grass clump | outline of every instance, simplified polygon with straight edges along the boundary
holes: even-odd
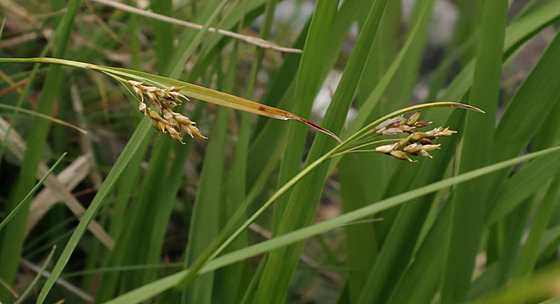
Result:
[[[559,125],[560,34],[555,26],[560,18],[560,1],[418,1],[410,8],[407,1],[226,1],[151,1],[148,9],[105,0],[44,3],[8,0],[1,6],[5,16],[0,45],[0,142],[0,302],[180,303],[537,303],[554,300],[558,293],[559,199]],[[430,25],[442,16],[455,16],[455,26],[447,40],[435,40]],[[290,4],[314,9],[300,20],[282,21],[277,11],[288,12]],[[330,92],[324,116],[312,110],[324,91]],[[331,72],[340,74],[340,81],[322,87]]]

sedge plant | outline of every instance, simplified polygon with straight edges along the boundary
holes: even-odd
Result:
[[[1,6],[4,18],[0,47],[1,109],[0,168],[0,301],[128,303],[150,302],[163,303],[549,303],[558,295],[557,249],[560,243],[558,191],[560,166],[558,147],[560,40],[556,24],[560,17],[560,1],[418,1],[411,7],[407,1],[317,1],[313,3],[267,0],[148,1],[150,7],[108,0],[38,3],[7,0]],[[434,38],[430,24],[440,18],[442,6],[456,21],[450,36]],[[289,22],[278,21],[278,11],[290,4],[314,7],[310,16],[294,11]],[[318,116],[313,109],[321,90],[329,96],[326,114]],[[341,82],[324,90],[320,88],[337,71]],[[37,272],[25,287],[27,268]],[[248,34],[253,24],[260,24],[260,33]],[[47,170],[64,151],[67,157]],[[47,173],[43,190],[36,182]]]

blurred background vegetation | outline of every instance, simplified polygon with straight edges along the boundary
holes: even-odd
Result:
[[[316,168],[261,215],[220,254],[212,255],[229,235],[296,174],[337,145],[333,139],[294,121],[281,121],[237,111],[192,99],[180,108],[209,139],[184,137],[184,145],[150,128],[150,120],[137,111],[138,101],[124,86],[102,73],[52,65],[0,63],[0,302],[135,303],[441,303],[478,302],[498,303],[551,302],[560,294],[557,263],[560,240],[560,154],[556,152],[525,162],[520,159],[487,172],[484,168],[532,152],[555,148],[560,138],[560,39],[558,33],[560,0],[344,0],[154,0],[124,1],[102,0],[0,0],[3,27],[0,48],[1,58],[54,57],[156,74],[193,83],[290,111],[325,127],[345,139],[383,115],[411,105],[438,100],[463,102],[486,110],[486,115],[444,108],[422,111],[422,120],[459,131],[457,135],[439,141],[443,148],[413,164],[376,153],[351,153],[336,157]],[[464,182],[433,183],[474,170],[483,176]],[[30,191],[65,151],[67,155],[35,193]],[[184,21],[241,34],[241,38],[222,33],[195,29]],[[317,225],[355,210],[364,212],[351,220]],[[434,184],[434,189],[422,194],[411,191]],[[86,135],[52,117],[88,131]],[[54,274],[47,280],[41,267]],[[291,232],[294,239],[276,239]],[[19,204],[17,215],[7,218]]]

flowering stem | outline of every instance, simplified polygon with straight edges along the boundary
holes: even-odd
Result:
[[[401,109],[384,116],[377,120],[369,124],[354,134],[310,164],[297,174],[279,189],[250,217],[237,229],[231,235],[225,239],[218,237],[196,261],[189,268],[183,278],[177,285],[178,288],[184,289],[196,278],[201,268],[209,261],[217,257],[263,213],[277,201],[282,196],[313,170],[330,158],[340,154],[354,142],[368,135],[369,132],[382,123],[387,120],[405,113],[425,108],[442,107],[454,107],[466,109],[484,113],[484,111],[471,106],[455,102],[435,102],[421,104]],[[234,223],[238,222],[244,213],[239,211],[229,222],[224,229],[225,234],[229,230],[229,223]]]

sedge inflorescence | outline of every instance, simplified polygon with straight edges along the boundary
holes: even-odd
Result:
[[[374,151],[390,155],[400,160],[405,160],[411,162],[417,162],[409,157],[412,155],[420,156],[432,158],[429,152],[440,148],[441,144],[434,144],[434,140],[439,137],[450,136],[458,132],[448,128],[438,127],[426,132],[417,131],[418,128],[425,127],[430,124],[419,120],[420,112],[416,112],[407,119],[401,116],[391,119],[377,126],[375,130],[378,135],[391,135],[403,133],[408,134],[407,136],[396,140],[396,143],[376,147]]]
[[[172,110],[181,103],[183,99],[188,101],[188,98],[179,92],[182,88],[173,86],[163,89],[153,86],[146,86],[143,82],[128,80],[127,82],[132,88],[134,92],[139,98],[139,111],[148,116],[152,119],[152,126],[158,131],[169,134],[172,138],[182,143],[182,137],[185,132],[192,137],[197,137],[206,138],[198,129],[195,122],[192,121],[187,117]],[[147,104],[144,102],[145,98],[156,108],[160,111],[159,113],[149,108]]]

